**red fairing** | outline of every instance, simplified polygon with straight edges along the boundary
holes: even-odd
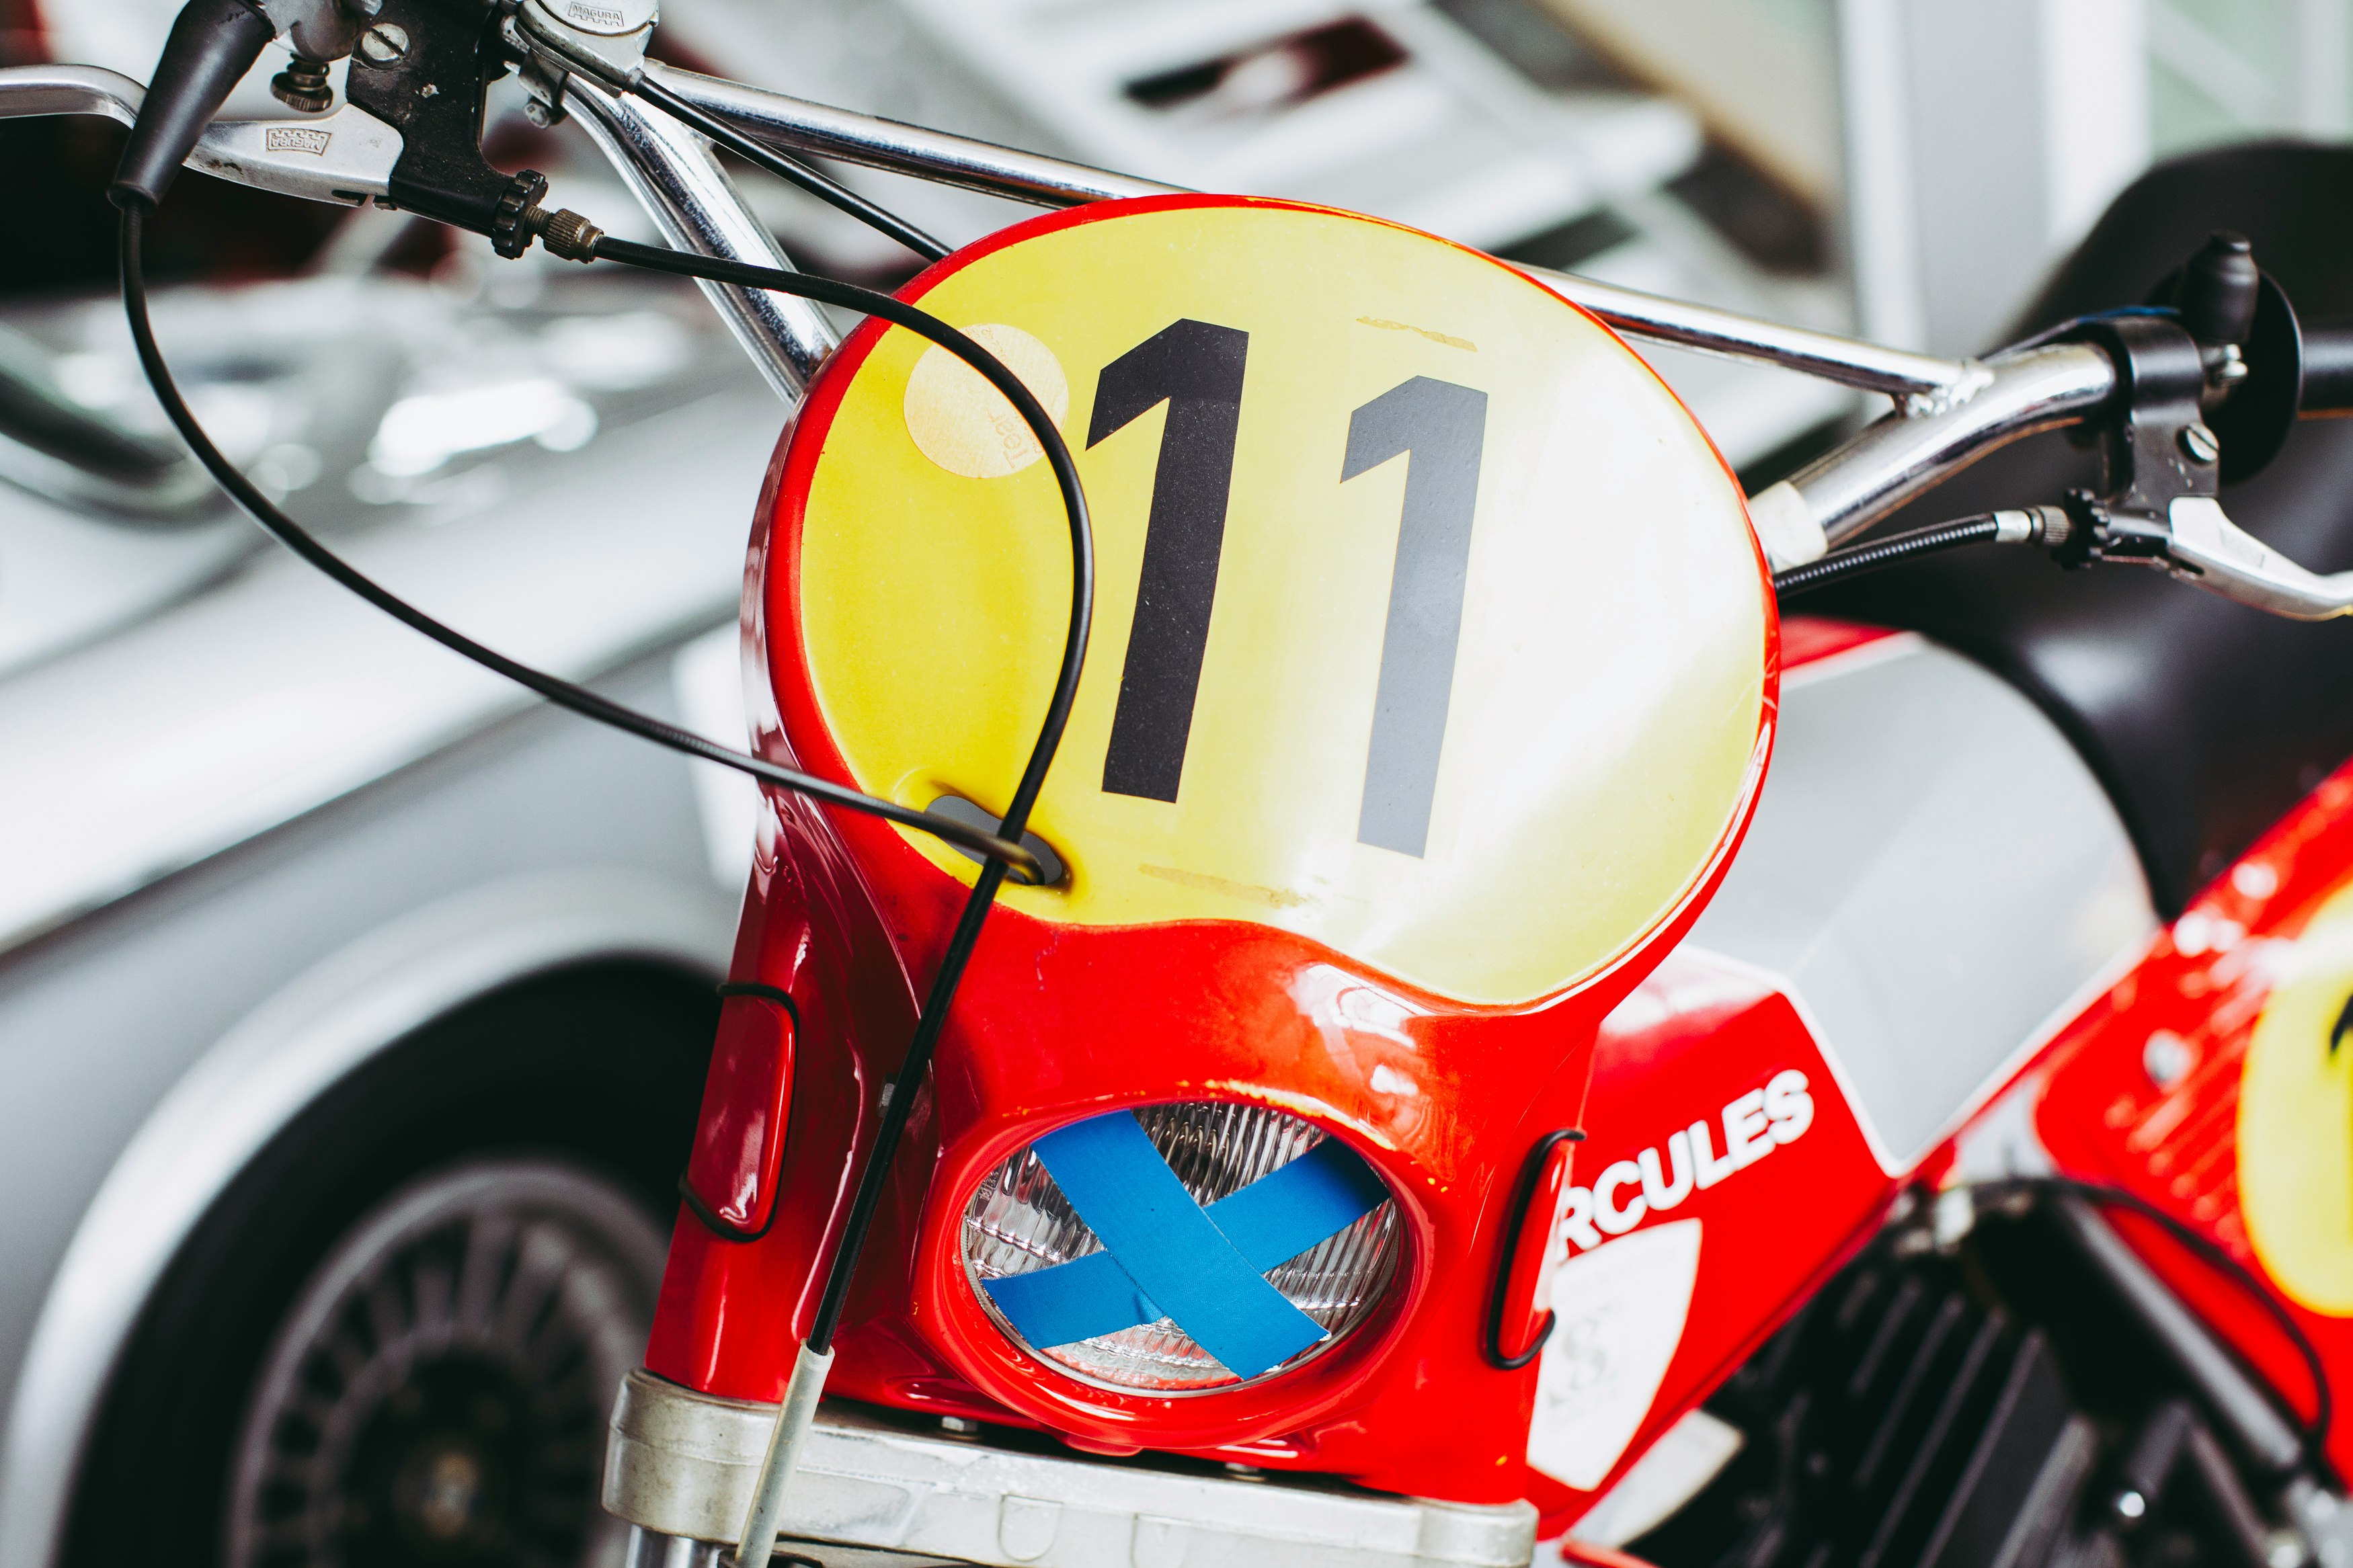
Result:
[[[1076,1447],[1116,1453],[1147,1447],[1349,1477],[1379,1489],[1463,1502],[1504,1503],[1527,1494],[1526,1447],[1539,1368],[1497,1370],[1484,1353],[1515,1190],[1531,1153],[1548,1134],[1580,1125],[1600,1022],[1695,921],[1738,847],[1772,742],[1778,632],[1767,610],[1762,713],[1738,805],[1700,876],[1610,966],[1566,991],[1510,1006],[1461,1004],[1402,984],[1303,935],[1235,920],[1113,926],[1051,922],[1001,905],[989,915],[899,1154],[843,1318],[828,1394],[1051,1430]],[[1081,1383],[1022,1351],[984,1312],[962,1263],[960,1221],[967,1194],[997,1164],[1047,1130],[1121,1107],[1199,1099],[1257,1103],[1308,1121],[1345,1142],[1382,1175],[1398,1202],[1405,1239],[1397,1282],[1366,1324],[1329,1352],[1260,1383],[1174,1398]],[[755,1241],[723,1238],[681,1212],[646,1364],[656,1373],[721,1396],[780,1398],[881,1109],[880,1104],[967,889],[879,820],[772,797],[731,974],[787,995],[797,1025],[791,1099],[771,1228]],[[776,706],[756,738],[765,754],[833,778],[850,777],[812,688],[800,631],[799,510],[836,408],[878,334],[856,335],[821,373],[771,472],[754,540],[746,621]],[[715,1068],[705,1135],[741,1156],[752,1121],[738,1098],[765,1102],[775,1084],[726,1054]],[[1783,1161],[1800,1166],[1852,1131],[1829,1109]],[[1789,1067],[1819,1064],[1784,1050],[1708,1112]],[[1740,1201],[1735,1178],[1709,1202]]]
[[[2196,1227],[2272,1282],[2321,1354],[2334,1385],[2353,1375],[2353,1317],[2308,1306],[2253,1247],[2242,1184],[2249,1048],[2321,906],[2347,888],[2353,867],[2353,766],[2327,780],[2159,936],[2144,962],[2095,1002],[2050,1054],[2036,1120],[2040,1136],[2064,1172],[2123,1186]],[[2273,1384],[2310,1410],[2308,1373],[2274,1325],[2241,1292],[2147,1224],[2123,1215],[2114,1222],[2161,1274]],[[2339,1147],[2274,1147],[2262,1152],[2305,1166],[2305,1179],[2322,1182],[2344,1164],[2343,1142],[2353,1131],[2339,1116],[2330,1131]],[[2317,1057],[2331,1050],[2327,1018],[2338,1016],[2345,992],[2332,988],[2307,1047]],[[2353,1471],[2353,1436],[2338,1422],[2327,1447],[2339,1470]]]
[[[1589,1489],[1531,1469],[1528,1495],[1544,1513],[1544,1535],[1566,1530],[1653,1439],[1715,1388],[1862,1240],[1896,1188],[1873,1154],[1831,1068],[1793,1005],[1765,979],[1707,953],[1686,949],[1672,955],[1604,1022],[1597,1048],[1587,1113],[1593,1135],[1577,1154],[1577,1189],[1570,1193],[1557,1240],[1562,1268],[1609,1240],[1696,1220],[1696,1266],[1681,1336],[1630,1441]],[[1611,1347],[1565,1309],[1546,1357],[1570,1356],[1551,1376],[1590,1385],[1622,1373],[1609,1364]]]
[[[1613,1464],[1574,1489],[1532,1471],[1530,1495],[1545,1511],[1544,1534],[1566,1531],[1657,1437],[1707,1395],[1872,1234],[1899,1184],[1944,1180],[1976,1125],[2022,1094],[2032,1096],[2037,1133],[2063,1173],[2126,1187],[2204,1232],[2270,1283],[2318,1349],[2333,1385],[2353,1373],[2353,1300],[2309,1300],[2346,1251],[2341,1232],[2321,1238],[2319,1261],[2305,1257],[2303,1290],[2277,1267],[2293,1233],[2259,1251],[2242,1193],[2250,1054],[2260,1029],[2284,1029],[2277,1047],[2330,1061],[2334,1083],[2353,1053],[2331,1051],[2332,1033],[2345,1035],[2353,970],[2339,921],[2353,879],[2353,765],[2329,779],[2206,890],[2135,965],[2001,1083],[1987,1085],[1977,1119],[1904,1171],[1883,1171],[1798,1011],[1763,978],[1694,950],[1672,954],[1603,1025],[1587,1110],[1595,1138],[1582,1150],[1558,1244],[1564,1267],[1584,1253],[1577,1230],[1597,1244],[1698,1216],[1704,1235],[1682,1333],[1636,1430]],[[2154,1227],[2118,1213],[2116,1226],[2263,1376],[2311,1412],[2309,1372],[2266,1313]],[[1753,1164],[1704,1188],[1700,1171],[1664,1216],[1651,1197],[1681,1186],[1671,1141],[1679,1128],[1693,1152],[1703,1123],[1720,1160],[1740,1123],[1739,1100],[1792,1067],[1806,1077],[1811,1124]],[[2252,1157],[2283,1163],[2292,1181],[2337,1183],[2353,1166],[2352,1099],[2338,1082],[2306,1144],[2275,1142]],[[1789,668],[1834,656],[1889,634],[1803,619],[1784,626]],[[2340,1424],[2329,1436],[2330,1458],[2353,1469],[2353,1442]],[[2313,989],[2303,1013],[2281,1022],[2284,992]]]
[[[1792,616],[1781,622],[1781,648],[1782,667],[1784,673],[1866,646],[1907,635],[1885,628],[1814,616]]]
[[[1525,1155],[1548,1131],[1578,1125],[1599,1019],[1641,973],[1631,963],[1566,996],[1522,1008],[1469,1007],[1409,991],[1297,935],[1236,922],[1101,929],[1053,926],[1000,908],[986,927],[847,1311],[829,1392],[902,1406],[1052,1428],[1084,1445],[1120,1452],[1145,1446],[1350,1476],[1388,1489],[1465,1501],[1504,1502],[1526,1492],[1524,1451],[1536,1370],[1496,1372],[1481,1351],[1509,1200]],[[1020,1352],[984,1316],[961,1268],[956,1226],[962,1195],[1008,1153],[1050,1126],[1122,1105],[1203,1098],[1255,1100],[1314,1121],[1352,1142],[1399,1197],[1409,1237],[1403,1284],[1348,1345],[1286,1376],[1238,1391],[1170,1399],[1120,1394],[1070,1380]],[[916,973],[928,973],[965,894],[889,828],[860,817],[817,828],[802,808],[785,808],[781,846],[760,856],[735,972],[790,994],[801,1022],[799,1061],[781,1185],[794,1194],[831,1192],[833,1203],[787,1202],[758,1242],[721,1241],[688,1215],[679,1224],[647,1365],[661,1376],[729,1397],[779,1399],[819,1283],[812,1268],[834,1245],[853,1155],[862,1162],[887,1079],[913,1026],[913,994],[902,970],[875,949],[886,929]],[[1414,1045],[1352,1026],[1345,994],[1357,987],[1381,997]],[[1681,934],[1704,900],[1695,896],[1662,935],[1661,949]],[[861,896],[849,862],[872,868],[872,900]],[[788,717],[809,695],[779,687]],[[1707,879],[1709,892],[1731,858],[1728,845]]]

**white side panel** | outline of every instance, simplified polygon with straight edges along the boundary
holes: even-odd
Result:
[[[1900,1166],[1915,1163],[1999,1083],[2020,1051],[2153,933],[2157,924],[2136,854],[2103,789],[2053,724],[2009,685],[1960,657],[1908,637],[1796,672],[1784,689],[1781,734],[1753,828],[1720,893],[1694,928],[1691,942],[1769,972],[1805,1008],[1877,1142]]]

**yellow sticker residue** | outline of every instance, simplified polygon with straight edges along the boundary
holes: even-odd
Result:
[[[953,475],[976,479],[1007,477],[1042,458],[1043,447],[1010,402],[975,368],[947,348],[934,344],[923,353],[908,377],[902,406],[907,433],[923,455]],[[1069,414],[1069,385],[1061,365],[1042,342],[1018,328],[998,323],[980,323],[959,329],[1004,363],[1038,400],[1059,428]]]

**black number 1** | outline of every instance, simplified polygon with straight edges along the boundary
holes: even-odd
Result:
[[[1115,360],[1101,372],[1086,444],[1090,448],[1166,400],[1169,406],[1155,468],[1138,592],[1105,761],[1103,791],[1171,802],[1177,798],[1219,574],[1249,340],[1245,331],[1182,319]]]
[[[1487,394],[1428,377],[1414,377],[1354,411],[1341,479],[1345,482],[1399,455],[1409,455],[1358,828],[1358,841],[1419,857],[1425,851],[1461,631],[1472,522],[1482,457]]]

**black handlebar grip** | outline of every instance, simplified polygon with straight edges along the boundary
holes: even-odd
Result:
[[[2252,254],[2252,244],[2243,237],[2228,231],[2216,231],[2185,265],[2175,288],[2173,302],[2181,313],[2183,325],[2199,342],[2211,345],[2244,343],[2254,322],[2262,276]]]
[[[250,0],[189,0],[176,17],[108,194],[116,206],[153,209],[237,81],[251,68],[276,33],[273,25]]]
[[[2307,416],[2353,414],[2353,319],[2338,318],[2302,322],[2303,376],[2299,411]]]

